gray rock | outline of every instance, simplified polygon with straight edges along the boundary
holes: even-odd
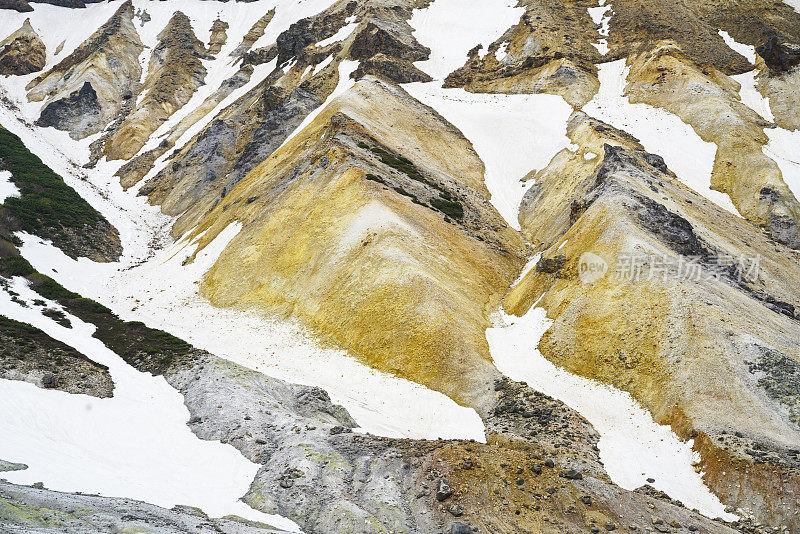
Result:
[[[437,501],[442,502],[449,498],[452,494],[452,490],[448,482],[444,479],[439,479],[437,483],[437,488],[435,496]]]

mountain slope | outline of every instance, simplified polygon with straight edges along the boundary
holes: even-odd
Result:
[[[28,465],[7,477],[22,485],[42,480],[55,490],[5,485],[0,522],[13,528],[46,528],[45,514],[59,516],[57,527],[101,531],[97,518],[108,513],[119,526],[269,531],[267,525],[205,518],[234,512],[284,530],[315,532],[562,532],[611,531],[798,532],[798,269],[800,172],[796,106],[800,56],[800,15],[790,3],[758,1],[589,0],[460,2],[452,0],[259,0],[251,2],[117,0],[102,3],[0,4],[0,165],[3,346],[0,385],[8,398],[6,438],[0,438],[0,464]],[[55,462],[44,443],[69,452],[69,462]],[[69,511],[78,501],[93,511],[79,518]],[[91,503],[69,491],[101,492]],[[84,401],[95,407],[91,413],[73,409]],[[172,438],[136,441],[155,432]],[[126,417],[135,436],[123,440]]]

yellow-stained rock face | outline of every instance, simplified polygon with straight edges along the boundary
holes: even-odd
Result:
[[[763,152],[763,147],[769,140],[762,129],[769,125],[755,112],[740,102],[738,94],[739,84],[712,67],[701,68],[687,58],[674,43],[665,42],[648,52],[629,59],[630,71],[626,93],[633,103],[644,103],[663,108],[675,114],[692,127],[703,140],[715,143],[718,148],[711,180],[712,188],[728,194],[738,210],[745,218],[769,231],[776,240],[796,248],[800,245],[797,226],[800,221],[800,205],[785,183],[778,165]]]
[[[500,218],[488,202],[481,178],[482,165],[466,140],[402,91],[369,78],[328,108],[305,130],[244,178],[195,230],[206,244],[231,222],[239,220],[244,226],[204,278],[201,293],[217,305],[254,307],[291,314],[304,320],[323,338],[346,349],[370,365],[440,390],[462,403],[480,405],[488,383],[496,374],[490,363],[484,332],[491,312],[521,266],[524,248],[518,235],[500,223]],[[396,170],[380,166],[354,144],[357,138],[362,145],[381,143],[382,150],[391,150],[415,136],[414,150],[404,152],[431,183],[462,203],[464,215],[457,221],[434,208],[429,186],[413,182]]]
[[[104,152],[109,160],[120,159],[129,159],[139,152],[153,132],[168,118],[185,104],[204,81],[206,70],[200,60],[206,52],[204,45],[196,38],[188,16],[177,10],[158,37],[158,43],[152,52],[146,78],[141,90],[144,95],[134,111],[126,118],[104,147]]]
[[[46,65],[46,47],[30,24],[30,19],[26,19],[20,29],[0,41],[0,75],[24,75],[40,71]]]
[[[800,277],[797,252],[772,242],[754,227],[719,208],[680,184],[671,174],[652,166],[636,141],[609,130],[596,130],[593,121],[578,113],[571,120],[568,131],[572,141],[580,147],[575,153],[563,151],[541,172],[520,216],[524,234],[543,251],[543,260],[504,298],[505,311],[522,316],[537,300],[554,322],[538,344],[543,356],[575,373],[606,382],[631,393],[660,422],[671,425],[686,439],[700,432],[715,437],[739,431],[744,443],[761,442],[779,457],[800,444],[800,422],[790,376],[774,369],[800,369],[800,329],[795,308],[800,301],[796,280]],[[735,496],[724,488],[734,479],[719,474],[735,465],[715,466],[714,475],[706,480],[732,504],[745,505],[752,496],[772,486],[742,450],[748,446],[737,442],[722,456],[743,457],[742,491]],[[763,517],[792,513],[791,493],[771,493],[777,503]],[[580,276],[587,252],[592,262],[605,262],[608,272],[594,280]],[[796,472],[778,462],[788,490],[797,484]],[[607,143],[600,161],[585,162],[582,153],[597,150],[598,143]],[[721,445],[708,445],[701,450],[706,462]],[[555,223],[549,227],[531,214],[543,213]]]

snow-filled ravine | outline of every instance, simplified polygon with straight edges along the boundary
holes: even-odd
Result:
[[[796,149],[800,144],[800,131],[791,131],[776,126],[764,130],[770,142],[762,149],[765,154],[775,161],[781,171],[783,179],[796,198],[800,199],[800,157]],[[757,90],[756,69],[739,75],[732,76],[741,86],[740,92],[741,101],[768,121],[773,121],[774,117],[770,108],[769,99],[765,97]],[[723,30],[720,34],[729,46],[747,58],[751,63],[755,63],[756,59],[755,47],[737,42]]]
[[[515,380],[527,382],[529,386],[563,402],[577,411],[588,420],[599,434],[600,459],[612,480],[620,487],[631,490],[646,484],[649,477],[656,480],[651,485],[684,503],[690,509],[695,508],[705,515],[731,520],[737,517],[725,512],[723,503],[704,485],[701,475],[694,470],[693,465],[700,458],[692,449],[692,442],[683,442],[666,426],[656,424],[648,411],[643,408],[627,393],[607,385],[572,374],[548,361],[537,349],[540,338],[551,325],[543,308],[533,308],[522,317],[511,316],[501,311],[496,318],[496,326],[487,330],[486,334],[494,364],[502,373]]]
[[[199,507],[214,518],[232,514],[298,532],[297,524],[285,518],[256,511],[239,500],[247,491],[259,467],[247,460],[231,445],[197,439],[186,424],[190,416],[181,395],[162,378],[136,371],[92,335],[96,328],[67,313],[71,326],[67,328],[44,316],[31,302],[42,298],[29,288],[23,278],[14,278],[10,287],[27,306],[13,301],[7,290],[0,290],[0,314],[39,328],[52,337],[71,346],[93,360],[107,366],[115,386],[112,399],[42,389],[30,383],[0,379],[0,420],[3,426],[0,441],[0,458],[29,465],[28,469],[2,474],[10,481],[21,484],[44,483],[47,488],[62,491],[77,491],[142,500],[168,508],[179,504]],[[57,304],[48,301],[48,307],[59,309]]]
[[[641,103],[631,104],[624,94],[628,72],[624,59],[598,65],[600,86],[598,93],[582,110],[589,115],[627,132],[638,139],[647,151],[662,156],[668,166],[683,183],[719,206],[738,216],[738,212],[727,195],[711,189],[710,182],[717,149],[716,145],[702,140],[689,125],[685,123],[677,116],[665,110]]]
[[[523,7],[517,6],[516,0],[487,0],[475,1],[453,0],[433,0],[427,7],[415,10],[409,23],[414,30],[413,34],[417,41],[431,49],[429,60],[416,63],[416,66],[440,82],[448,75],[466,63],[468,51],[480,44],[485,48],[500,37],[504,32],[519,22],[525,11]]]
[[[518,216],[520,203],[531,182],[522,181],[530,172],[544,168],[558,152],[568,146],[569,140],[566,135],[566,122],[573,110],[560,96],[545,94],[521,95],[502,95],[471,93],[461,89],[443,89],[438,82],[405,84],[404,88],[414,97],[434,109],[459,129],[472,144],[485,166],[484,181],[491,195],[492,204],[511,227],[520,230]]]

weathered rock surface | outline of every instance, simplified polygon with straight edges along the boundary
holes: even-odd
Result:
[[[7,532],[33,533],[60,532],[75,534],[96,534],[112,532],[156,532],[168,534],[180,534],[188,532],[236,534],[278,534],[282,532],[265,525],[234,517],[211,518],[198,509],[186,506],[176,506],[170,510],[136,500],[67,493],[18,485],[0,480],[0,523]]]
[[[791,414],[797,412],[794,389],[788,385],[794,376],[800,337],[797,308],[800,298],[796,288],[798,252],[773,243],[754,227],[714,205],[680,184],[659,159],[645,153],[632,137],[578,114],[570,121],[569,134],[579,150],[560,152],[547,168],[539,172],[519,215],[527,239],[543,251],[543,258],[563,257],[556,269],[535,269],[506,297],[506,309],[521,315],[537,298],[555,322],[538,345],[543,355],[573,372],[607,382],[630,393],[653,413],[655,420],[670,425],[681,436],[695,439],[695,447],[701,454],[705,480],[728,506],[748,508],[763,523],[797,529],[794,500],[798,494],[798,470],[790,451],[800,446],[800,428]],[[739,433],[769,453],[749,457],[718,446],[721,433]],[[578,276],[582,254],[590,251],[609,265],[607,275],[590,283]],[[605,153],[604,158],[584,159],[584,152]]]
[[[108,159],[129,159],[138,153],[155,130],[176,111],[185,105],[197,89],[204,84],[206,69],[200,60],[207,54],[205,46],[196,37],[188,17],[177,10],[158,37],[158,43],[152,52],[146,78],[141,88],[143,96],[130,114],[124,120],[105,144],[103,151]]]
[[[478,48],[471,50],[466,65],[448,76],[445,82],[445,87],[463,87],[469,91],[493,93],[545,93],[561,95],[565,100],[576,108],[580,108],[594,96],[599,86],[595,64],[601,61],[601,53],[593,46],[601,37],[586,8],[595,6],[594,2],[568,0],[561,0],[554,2],[522,1],[526,10],[519,23],[507,31],[487,48],[485,53]]]
[[[476,407],[486,398],[497,373],[491,365],[484,333],[489,323],[488,312],[521,267],[524,247],[517,233],[507,227],[488,200],[489,195],[483,183],[483,165],[462,134],[396,86],[367,77],[325,109],[305,131],[269,157],[221,198],[193,232],[207,230],[201,241],[201,248],[234,220],[245,226],[205,277],[201,292],[215,304],[266,307],[280,313],[290,310],[327,339],[346,347],[372,366],[421,382]],[[236,264],[238,284],[232,284],[227,272]],[[194,206],[178,222],[192,218]]]
[[[77,131],[90,131],[102,128],[104,119],[101,106],[96,92],[89,81],[86,81],[80,89],[63,98],[52,102],[45,107],[36,123],[37,126],[46,127],[53,127],[60,130]]]
[[[37,77],[27,85],[28,97],[31,101],[44,102],[42,124],[69,131],[72,138],[81,139],[101,131],[125,109],[129,108],[132,95],[138,92],[141,69],[138,59],[143,47],[133,23],[134,11],[131,1],[122,4],[115,14],[85,42],[51,69]]]
[[[40,71],[45,66],[46,58],[46,47],[30,24],[30,19],[26,19],[21,28],[0,42],[0,75],[25,75]]]
[[[107,367],[95,362],[71,347],[50,337],[40,330],[25,324],[0,316],[0,378],[25,381],[47,389],[56,389],[70,393],[78,393],[101,397],[112,397],[114,385]],[[60,310],[43,308],[45,302],[41,301],[42,314],[63,322],[68,327],[68,321]],[[3,278],[0,283],[6,282]]]
[[[641,102],[666,109],[688,123],[703,140],[715,143],[718,147],[711,179],[711,187],[728,194],[741,215],[766,230],[777,241],[794,248],[800,247],[800,205],[784,181],[779,167],[763,150],[769,139],[763,129],[770,125],[755,112],[740,102],[739,84],[711,66],[702,69],[671,43],[657,43],[651,52],[631,58],[625,93],[633,103]]]
[[[5,9],[12,10],[20,12],[29,12],[34,10],[30,5],[27,0],[0,0],[0,9]]]

